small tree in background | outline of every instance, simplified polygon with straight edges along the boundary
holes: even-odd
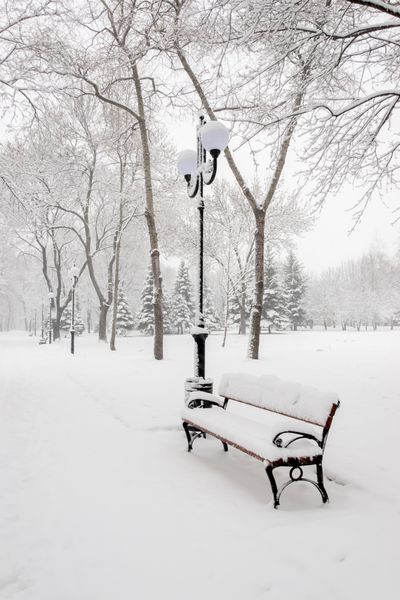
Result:
[[[169,334],[173,333],[174,328],[173,319],[173,301],[170,293],[164,293],[163,300],[163,306],[164,312],[163,317],[164,329],[164,333]]]
[[[116,325],[117,335],[121,335],[123,336],[134,328],[134,319],[125,295],[124,289],[120,289],[118,293],[117,313],[116,320]]]
[[[181,261],[176,278],[172,300],[172,323],[177,332],[181,334],[190,328],[190,325],[194,318],[194,304],[192,296],[192,288],[187,268],[183,260]]]
[[[64,332],[65,336],[70,332],[71,324],[72,313],[71,309],[68,305],[64,310],[61,317],[60,322],[60,330]]]
[[[265,263],[264,272],[264,297],[262,313],[262,318],[270,334],[272,328],[276,329],[280,329],[285,318],[282,293],[278,273],[275,267],[273,259],[271,255],[269,255]]]
[[[72,310],[68,305],[64,310],[62,316],[60,320],[60,330],[64,332],[65,336],[69,335],[71,327],[72,321]],[[78,307],[75,312],[74,324],[74,328],[77,335],[81,335],[85,330],[85,326],[80,314]]]
[[[283,295],[284,305],[286,317],[291,324],[294,331],[296,331],[298,327],[304,323],[305,317],[305,311],[303,307],[303,301],[306,288],[306,280],[304,275],[302,266],[291,250],[284,266]]]
[[[137,329],[147,335],[152,335],[154,331],[154,285],[152,269],[149,267],[141,296],[141,304],[138,315],[137,314],[136,325]]]
[[[229,299],[229,322],[232,324],[239,325],[238,334],[244,335],[246,332],[246,327],[249,321],[251,309],[251,301],[250,297],[242,293],[238,294],[234,291],[233,291]]]

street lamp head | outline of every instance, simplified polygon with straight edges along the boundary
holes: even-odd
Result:
[[[49,292],[48,295],[48,297],[50,300],[54,298],[55,296],[56,295],[52,292]]]
[[[217,158],[221,152],[225,149],[228,144],[229,138],[229,131],[220,121],[209,121],[201,127],[200,131],[201,133],[201,141],[204,148],[210,153],[213,158]]]
[[[186,180],[195,173],[197,169],[197,153],[192,150],[185,150],[178,153],[177,164],[179,174],[185,177]]]
[[[73,282],[74,281],[76,277],[77,279],[79,275],[79,270],[75,265],[70,269],[69,274],[70,278]]]

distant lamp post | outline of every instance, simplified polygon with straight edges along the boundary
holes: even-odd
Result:
[[[39,345],[46,344],[45,331],[44,312],[44,305],[42,301],[41,310],[41,335],[39,341]]]
[[[70,332],[71,336],[70,341],[70,351],[73,355],[75,351],[75,290],[78,279],[79,273],[79,269],[75,265],[70,269],[69,274],[72,284],[72,302],[71,321],[71,325]]]
[[[205,340],[209,336],[205,324],[203,311],[204,305],[204,205],[203,192],[204,184],[209,185],[214,181],[217,170],[217,160],[222,151],[226,148],[229,140],[229,131],[223,124],[217,121],[205,121],[204,115],[200,114],[197,129],[197,151],[185,150],[178,154],[178,173],[184,177],[187,184],[187,191],[190,198],[198,196],[199,230],[198,296],[196,322],[191,332],[195,342],[195,354],[194,377],[186,379],[185,386],[186,397],[192,391],[197,390],[201,391],[212,392],[213,383],[211,379],[205,379]],[[206,157],[208,152],[211,157]]]
[[[53,343],[52,342],[52,311],[53,301],[55,297],[54,293],[53,292],[49,292],[48,294],[49,302],[49,344]]]

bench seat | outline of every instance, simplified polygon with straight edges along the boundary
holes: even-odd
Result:
[[[299,440],[288,448],[280,448],[273,443],[274,436],[287,427],[287,423],[275,424],[273,426],[255,421],[251,419],[228,412],[216,406],[212,409],[196,408],[192,409],[185,407],[182,412],[183,421],[235,447],[261,461],[271,464],[279,462],[286,463],[290,459],[297,458],[311,459],[322,454],[321,449],[314,441],[306,439]],[[315,434],[314,429],[305,427],[300,428],[303,432]]]

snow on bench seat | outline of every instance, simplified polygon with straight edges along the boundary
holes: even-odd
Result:
[[[276,433],[283,429],[276,424],[272,427],[226,411],[217,407],[212,409],[198,408],[189,408],[185,407],[182,412],[183,421],[198,427],[220,439],[224,440],[260,460],[271,463],[281,459],[285,461],[290,458],[304,457],[311,458],[321,454],[321,449],[313,442],[309,440],[300,440],[288,448],[278,448],[272,441]]]
[[[270,375],[257,376],[239,373],[226,373],[222,378],[219,387],[220,396],[268,410],[324,427],[332,409],[332,404],[339,405],[339,397],[334,393],[326,392],[295,382],[285,382],[274,376]]]

